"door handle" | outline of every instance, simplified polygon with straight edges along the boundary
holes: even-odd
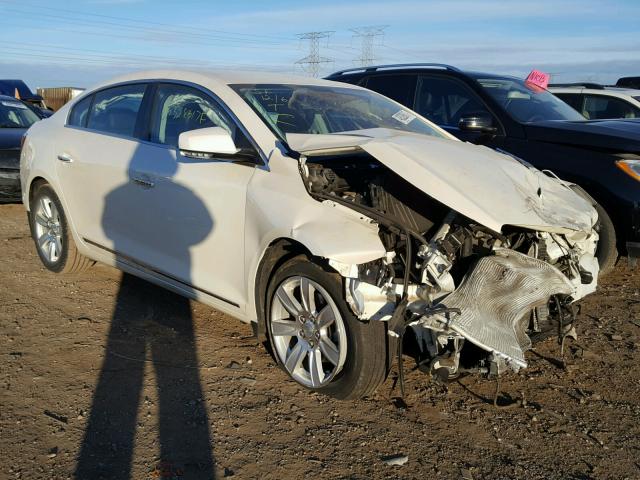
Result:
[[[57,154],[57,159],[62,162],[67,163],[71,163],[73,162],[73,158],[68,154],[67,153]]]
[[[137,177],[133,177],[132,179],[133,183],[140,186],[144,188],[153,188],[155,185],[155,183],[149,180]]]

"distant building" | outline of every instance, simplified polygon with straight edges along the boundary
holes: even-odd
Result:
[[[68,87],[50,87],[48,88],[37,88],[37,92],[44,100],[48,108],[56,111],[72,99],[81,94],[85,90],[84,88]]]

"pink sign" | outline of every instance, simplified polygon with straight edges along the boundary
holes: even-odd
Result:
[[[526,79],[526,82],[542,88],[546,89],[549,83],[550,75],[548,74],[534,69],[530,73]]]

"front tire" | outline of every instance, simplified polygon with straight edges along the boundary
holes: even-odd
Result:
[[[339,275],[328,271],[303,255],[287,261],[274,275],[267,290],[266,327],[273,352],[279,365],[298,383],[306,388],[340,399],[356,399],[372,394],[385,379],[387,362],[386,324],[377,321],[363,322],[355,317],[344,299],[342,280]]]
[[[84,270],[95,263],[78,252],[70,232],[64,210],[59,199],[49,184],[40,184],[36,188],[30,203],[29,220],[30,228],[37,252],[43,264],[48,270],[58,273],[72,273]]]
[[[577,194],[589,201],[598,213],[598,220],[596,227],[599,237],[595,255],[599,264],[599,272],[600,276],[604,276],[610,273],[614,268],[618,257],[617,244],[617,238],[614,225],[606,210],[590,195],[581,186],[573,184],[572,188]]]

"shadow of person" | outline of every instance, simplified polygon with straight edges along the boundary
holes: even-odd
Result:
[[[124,478],[131,477],[134,441],[154,425],[145,421],[156,413],[153,401],[146,397],[142,398],[145,364],[150,363],[154,371],[158,398],[159,456],[155,471],[150,473],[158,478],[211,479],[215,475],[208,418],[200,380],[191,309],[188,299],[128,274],[123,274],[116,300],[103,361],[75,471],[77,479]],[[130,265],[134,262],[159,271],[171,272],[171,277],[185,285],[182,290],[189,294],[191,263],[189,248],[203,241],[212,230],[213,222],[203,202],[173,178],[178,170],[175,153],[168,149],[157,149],[152,156],[140,146],[133,155],[128,170],[129,181],[107,194],[102,217],[102,226],[106,236],[111,240],[119,261]],[[144,440],[145,447],[153,442]]]

